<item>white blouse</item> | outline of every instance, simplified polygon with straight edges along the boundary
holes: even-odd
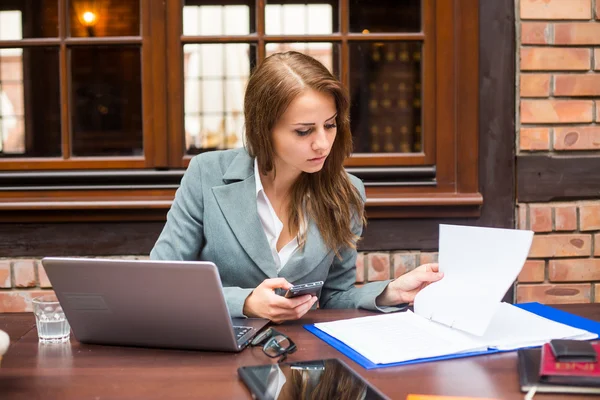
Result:
[[[278,272],[283,268],[298,247],[298,239],[295,237],[277,252],[277,241],[283,229],[283,224],[276,214],[269,200],[264,191],[259,172],[257,161],[255,157],[254,163],[254,167],[256,190],[257,207],[258,215],[260,220],[272,253]]]

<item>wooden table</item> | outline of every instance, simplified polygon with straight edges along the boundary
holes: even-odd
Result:
[[[177,399],[181,398],[232,399],[247,399],[251,396],[236,374],[239,366],[263,364],[273,362],[258,348],[248,348],[237,354],[90,345],[80,344],[72,337],[70,344],[54,346],[39,345],[33,314],[0,314],[0,328],[11,336],[11,344],[0,365],[0,399],[112,399]],[[524,399],[519,390],[516,352],[474,357],[367,371],[302,328],[303,324],[372,314],[358,310],[318,310],[309,312],[302,320],[279,325],[277,329],[290,336],[297,344],[299,350],[287,359],[294,361],[340,357],[355,370],[392,399],[405,399],[407,394],[412,393],[486,397],[501,399]],[[596,320],[600,320],[600,304],[566,305],[556,307]],[[538,395],[534,399],[564,399],[565,395]],[[568,396],[572,399],[582,399],[586,396]]]

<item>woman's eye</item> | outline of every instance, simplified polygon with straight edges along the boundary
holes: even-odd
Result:
[[[335,124],[326,124],[325,127],[327,129],[333,129],[337,127],[337,125]]]
[[[296,130],[296,133],[300,136],[305,136],[309,134],[312,130],[312,128],[310,128],[306,130]]]

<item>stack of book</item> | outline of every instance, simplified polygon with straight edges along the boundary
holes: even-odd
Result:
[[[600,394],[600,342],[591,343],[597,354],[597,360],[593,362],[559,362],[554,355],[548,342],[540,348],[530,349],[522,349],[518,351],[519,374],[521,390],[525,392],[532,390],[542,393],[593,393]]]

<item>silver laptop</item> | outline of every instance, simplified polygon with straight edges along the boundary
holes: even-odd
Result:
[[[222,351],[240,352],[268,321],[264,319],[231,319],[227,308],[217,268],[212,262],[189,262],[46,257],[42,259],[42,263],[71,326],[75,338],[82,343]]]

